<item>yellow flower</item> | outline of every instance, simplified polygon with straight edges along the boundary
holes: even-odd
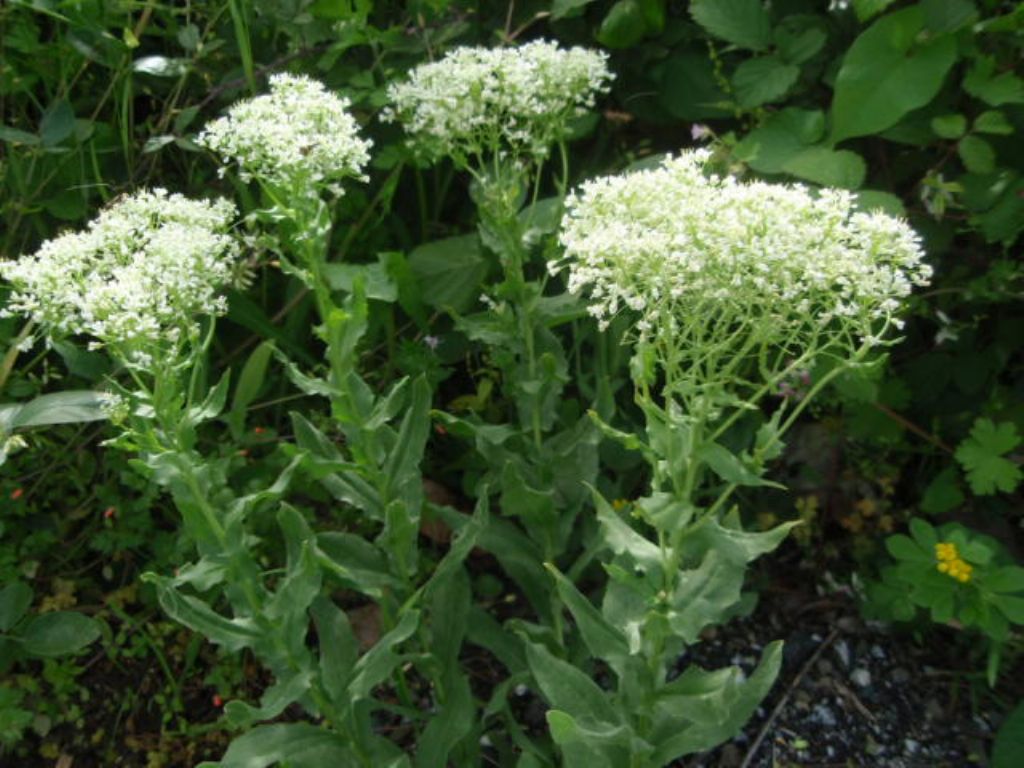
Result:
[[[967,583],[972,577],[973,567],[961,558],[955,544],[951,542],[940,542],[935,545],[935,552],[937,560],[937,571],[946,574],[962,583]]]

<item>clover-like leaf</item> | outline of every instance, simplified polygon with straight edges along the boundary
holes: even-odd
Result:
[[[960,444],[954,456],[964,469],[973,492],[978,495],[989,495],[998,492],[1012,493],[1020,482],[1022,475],[1020,467],[1005,455],[1020,445],[1021,439],[1013,423],[1001,422],[997,424],[986,418],[979,418],[975,422],[969,437]]]

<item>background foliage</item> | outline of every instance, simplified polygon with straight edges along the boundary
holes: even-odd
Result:
[[[365,349],[384,383],[400,373],[428,373],[448,411],[479,414],[496,424],[513,418],[495,388],[503,362],[483,356],[439,313],[442,307],[470,310],[493,271],[472,228],[469,189],[450,167],[419,168],[404,149],[398,129],[376,121],[388,81],[457,43],[497,44],[540,36],[608,49],[617,80],[598,117],[580,120],[572,151],[573,182],[708,140],[735,170],[776,180],[849,187],[867,203],[906,215],[923,237],[937,279],[915,302],[903,345],[869,375],[845,378],[800,430],[782,461],[789,493],[759,491],[753,502],[764,523],[802,517],[800,567],[859,573],[877,614],[912,619],[918,607],[883,574],[889,555],[881,543],[916,517],[964,526],[990,538],[1006,561],[1020,561],[1021,436],[1024,432],[1020,236],[1024,223],[1024,80],[1019,71],[1024,33],[1024,7],[991,0],[858,1],[760,0],[539,0],[513,3],[377,2],[370,0],[238,0],[174,3],[85,0],[37,0],[0,6],[0,258],[16,257],[66,227],[78,226],[123,191],[152,184],[195,195],[232,191],[191,139],[201,125],[239,97],[262,90],[268,73],[285,70],[308,72],[349,96],[375,147],[370,183],[345,195],[332,251],[338,288],[352,284],[342,262],[378,265],[368,296],[396,301],[373,315]],[[199,647],[146,620],[155,614],[153,594],[131,587],[141,569],[159,570],[175,560],[174,512],[130,472],[122,455],[95,450],[105,428],[88,424],[25,432],[0,473],[0,580],[32,583],[42,615],[74,606],[103,620],[109,656],[146,659],[168,670],[167,655],[195,664]],[[228,423],[241,448],[222,446],[243,480],[255,456],[285,465],[276,443],[292,431],[286,415],[296,396],[259,343],[271,339],[294,360],[307,362],[319,355],[306,333],[313,304],[300,284],[265,268],[249,293],[234,295],[214,356],[249,384],[236,393]],[[22,403],[53,389],[87,389],[107,373],[101,357],[70,344],[18,353],[19,320],[0,320],[0,400]],[[45,738],[52,727],[81,717],[73,682],[82,669],[69,662],[45,675],[42,690],[17,677],[0,692],[0,739],[13,745],[26,728]],[[485,469],[448,435],[434,435],[427,474],[467,496]],[[558,422],[568,424],[601,387],[614,402],[627,378],[623,353],[603,348],[598,378],[575,375]],[[609,493],[629,498],[643,485],[628,457],[603,444],[601,457],[619,473],[601,480]],[[181,690],[169,673],[159,689],[170,700],[168,730],[187,727]],[[241,684],[242,672],[223,662],[207,674],[218,691]],[[582,335],[565,375],[593,342]],[[313,485],[304,491],[314,507],[324,494]],[[114,749],[118,738],[110,733],[95,749]]]

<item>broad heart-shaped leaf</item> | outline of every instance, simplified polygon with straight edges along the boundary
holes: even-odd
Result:
[[[483,256],[479,237],[475,234],[448,238],[419,246],[409,254],[408,263],[413,274],[419,283],[423,303],[435,308],[463,311],[473,304],[479,295],[481,285],[488,271],[487,263]]]
[[[884,16],[861,34],[846,53],[836,79],[831,111],[832,121],[831,142],[835,143],[848,138],[880,132],[894,125],[907,113],[928,103],[934,97],[957,56],[955,40],[949,35],[934,37],[919,43],[919,37],[924,25],[924,13],[920,6],[913,6]]]
[[[739,106],[750,108],[777,100],[786,94],[796,82],[800,73],[799,67],[787,63],[775,56],[763,56],[749,59],[741,63],[734,72],[732,80]]]
[[[80,613],[72,611],[59,611],[37,615],[26,626],[20,639],[24,651],[31,655],[41,657],[57,657],[74,653],[95,641],[100,635],[99,624],[95,620]]]
[[[782,642],[776,641],[765,647],[758,669],[746,680],[737,668],[708,672],[692,667],[660,692],[655,709],[653,733],[647,738],[657,749],[646,765],[666,765],[682,756],[709,749],[731,738],[741,729],[770,690],[778,674],[782,657]]]
[[[690,6],[690,11],[695,21],[713,35],[737,46],[757,51],[765,49],[771,43],[771,30],[769,17],[762,0],[693,0]]]
[[[100,393],[92,391],[66,391],[39,396],[25,403],[0,404],[0,434],[22,428],[95,421],[107,418],[102,408],[103,399]]]
[[[0,590],[0,632],[7,632],[19,622],[28,610],[33,598],[33,591],[29,586],[19,581],[14,581]]]
[[[197,768],[267,768],[284,763],[290,768],[324,768],[328,766],[353,766],[359,763],[343,738],[332,731],[306,723],[286,723],[261,726],[246,733],[233,741],[222,759],[218,762],[203,762]]]
[[[596,607],[562,574],[552,565],[546,566],[555,579],[557,589],[560,597],[572,615],[588,649],[593,656],[607,662],[621,679],[625,675],[627,662],[630,652],[627,640],[619,629],[611,625]]]

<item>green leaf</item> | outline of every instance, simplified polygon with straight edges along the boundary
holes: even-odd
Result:
[[[971,95],[992,106],[1024,103],[1024,80],[1012,72],[1007,71],[996,74],[997,68],[995,59],[985,56],[978,56],[962,82],[964,89]]]
[[[50,147],[58,145],[74,133],[75,125],[75,115],[71,105],[66,99],[62,99],[49,106],[41,121],[39,132],[41,140],[44,146]]]
[[[629,747],[633,738],[632,729],[625,725],[593,724],[578,721],[566,712],[552,708],[545,714],[552,738],[556,744],[562,745],[580,742],[603,749],[610,747]]]
[[[348,695],[353,702],[366,698],[376,686],[389,676],[396,666],[402,662],[402,657],[395,653],[394,648],[407,639],[415,632],[420,620],[420,612],[415,610],[406,610],[395,627],[379,639],[375,645],[359,659],[355,666],[352,679],[348,686]]]
[[[995,423],[985,418],[980,418],[975,421],[969,437],[958,446],[955,456],[964,469],[973,492],[978,495],[989,495],[999,492],[1012,493],[1021,481],[1021,470],[1018,465],[1004,456],[1018,446],[1021,441],[1014,424],[1010,422]]]
[[[926,27],[932,32],[939,34],[956,31],[977,19],[978,12],[972,0],[921,0],[921,6],[924,10]]]
[[[785,488],[780,484],[767,480],[745,464],[742,460],[722,445],[715,443],[704,443],[696,452],[697,459],[704,462],[720,477],[727,482],[743,486]]]
[[[693,0],[690,6],[690,11],[695,21],[716,37],[743,48],[758,51],[766,49],[771,43],[771,28],[768,14],[761,0]]]
[[[578,15],[577,11],[585,7],[595,0],[553,0],[551,7],[551,15],[552,19],[556,20],[571,16]]]
[[[935,476],[924,491],[920,505],[921,510],[930,514],[942,514],[958,507],[964,502],[964,496],[958,481],[958,475],[955,467],[950,466]]]
[[[626,48],[635,44],[643,38],[647,29],[647,23],[638,0],[619,0],[611,8],[603,20],[597,32],[597,40],[604,46],[615,49]]]
[[[857,154],[848,150],[833,150],[823,146],[807,147],[784,163],[783,171],[804,180],[823,186],[851,189],[856,189],[863,184],[867,169],[864,160]]]
[[[466,235],[436,241],[419,246],[409,254],[408,264],[420,287],[420,294],[423,302],[434,308],[464,311],[476,301],[480,293],[480,288],[488,270],[487,263],[483,256],[479,237],[475,235]]]
[[[985,140],[975,135],[966,135],[958,142],[957,151],[964,166],[970,173],[985,174],[991,173],[995,168],[995,152],[992,146]]]
[[[887,8],[895,2],[895,0],[853,0],[853,7],[859,21],[864,22],[881,13]]]
[[[784,18],[776,27],[773,34],[775,44],[782,59],[788,63],[797,65],[802,64],[814,57],[824,46],[828,37],[824,23],[821,17],[805,15],[795,15]]]
[[[322,687],[332,701],[339,706],[346,704],[347,686],[358,658],[358,644],[346,614],[325,596],[320,596],[314,602],[310,611],[316,626],[319,651],[319,675]]]
[[[893,557],[899,560],[914,562],[930,562],[932,558],[931,554],[924,551],[914,540],[907,536],[902,534],[897,534],[887,538],[885,543],[888,551]]]
[[[29,586],[19,581],[15,581],[4,587],[0,592],[0,632],[6,632],[13,628],[23,617],[31,604],[33,597],[33,591]]]
[[[578,668],[555,657],[542,645],[526,642],[527,659],[530,670],[545,698],[552,708],[566,712],[575,718],[591,722],[617,725],[621,723],[621,717],[609,701],[608,696],[593,680]]]
[[[171,618],[205,636],[209,641],[223,646],[229,651],[236,651],[253,646],[263,640],[264,634],[255,624],[252,619],[244,618],[230,619],[216,612],[206,603],[195,597],[182,594],[172,586],[169,580],[150,573],[142,575],[142,580],[155,584],[160,605]]]
[[[613,511],[611,505],[595,490],[591,491],[605,543],[616,554],[628,554],[647,571],[655,573],[659,572],[662,558],[658,547],[635,531]]]
[[[1004,594],[995,594],[990,599],[991,603],[1003,613],[1010,622],[1020,625],[1024,625],[1024,597],[1013,596]]]
[[[80,391],[74,390],[42,395],[22,404],[14,403],[0,405],[0,433],[13,431],[19,428],[97,421],[106,418],[102,407],[103,399],[100,393],[92,391]]]
[[[685,49],[676,52],[667,59],[662,69],[660,80],[659,101],[669,113],[678,119],[693,121],[707,119],[733,117],[728,105],[730,99],[717,82],[712,64],[705,50]]]
[[[930,561],[935,545],[939,540],[937,531],[931,524],[920,518],[914,517],[909,521],[909,529],[914,539],[928,555]]]
[[[1005,718],[997,733],[992,747],[991,762],[991,768],[1018,768],[1024,764],[1024,702],[1018,704]]]
[[[977,132],[995,135],[1012,135],[1014,131],[1014,127],[1003,112],[996,110],[989,110],[982,113],[976,117],[973,126],[973,130]]]
[[[913,6],[882,17],[859,36],[846,53],[836,79],[831,111],[832,121],[831,143],[854,137],[877,133],[896,124],[907,113],[928,103],[935,96],[957,56],[955,40],[949,36],[940,36],[919,43],[919,36],[924,24],[924,15],[920,7]]]
[[[265,768],[284,763],[290,768],[323,768],[327,766],[345,766],[354,765],[358,762],[343,739],[337,734],[324,728],[305,723],[285,723],[257,727],[234,740],[221,760],[216,763],[203,763],[197,768]]]
[[[224,707],[225,719],[232,728],[239,729],[248,728],[258,722],[276,718],[289,706],[299,700],[311,688],[312,672],[306,671],[276,680],[274,684],[267,688],[262,695],[259,708],[238,700],[228,702]]]
[[[385,263],[383,261],[373,264],[327,263],[323,268],[324,275],[333,290],[351,293],[356,280],[362,279],[365,287],[365,294],[367,298],[391,303],[398,300],[398,286],[389,273]]]
[[[1005,593],[1024,592],[1024,568],[1017,566],[1003,566],[993,570],[979,573],[978,580],[982,587],[996,593]]]
[[[556,588],[561,599],[572,615],[587,647],[592,655],[607,662],[616,672],[621,679],[625,674],[626,661],[630,654],[627,640],[620,630],[610,624],[597,608],[562,574],[552,565],[548,563],[547,568],[555,578]]]
[[[247,359],[241,370],[235,389],[231,410],[227,417],[232,433],[238,439],[244,431],[246,412],[249,406],[254,402],[266,383],[266,373],[270,359],[273,357],[274,345],[273,341],[264,341],[256,347]]]
[[[741,63],[734,72],[732,80],[739,106],[750,108],[778,100],[788,92],[796,82],[800,73],[799,67],[786,63],[774,55],[748,59]]]
[[[648,765],[667,765],[685,755],[709,749],[735,736],[754,713],[775,682],[782,662],[782,642],[776,641],[767,645],[757,668],[748,679],[736,668],[708,672],[691,665],[680,677],[668,684],[659,692],[655,710],[653,730],[648,738],[657,749],[648,760]]]
[[[23,649],[31,655],[41,657],[55,657],[73,654],[98,639],[100,635],[100,628],[97,621],[80,613],[72,611],[59,611],[37,615],[28,623],[20,639]]]
[[[39,136],[28,132],[5,125],[0,124],[0,140],[13,144],[19,144],[27,146],[34,146],[39,144],[41,140]]]
[[[935,117],[931,121],[930,125],[935,134],[941,138],[950,139],[958,139],[967,131],[967,120],[965,116],[961,114],[950,114]]]

